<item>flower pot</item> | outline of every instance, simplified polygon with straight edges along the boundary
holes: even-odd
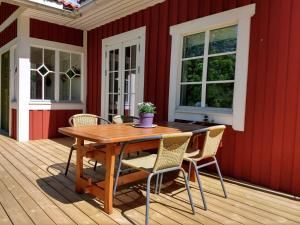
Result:
[[[143,127],[152,127],[153,123],[154,114],[152,113],[140,113],[139,116],[139,123],[140,123],[139,125]]]

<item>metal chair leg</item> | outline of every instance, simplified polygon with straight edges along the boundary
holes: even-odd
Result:
[[[150,174],[147,179],[147,184],[146,199],[146,207],[145,224],[148,225],[149,225],[149,215],[150,199],[150,189],[151,179],[153,175],[154,174]]]
[[[160,174],[160,179],[158,189],[158,194],[160,194],[161,190],[162,182],[163,178],[163,174],[164,173]]]
[[[190,160],[189,162],[188,175],[188,183],[190,181],[191,171],[192,162]]]
[[[161,174],[157,174],[156,176],[156,180],[154,192],[156,195],[158,192],[159,187],[158,184],[159,186],[160,175]]]
[[[75,150],[74,147],[71,147],[68,159],[65,171],[65,176],[67,176],[68,171],[71,159],[73,151]]]
[[[190,190],[189,181],[188,183],[187,177],[185,173],[184,169],[181,168],[180,170],[182,171],[184,177],[185,183],[186,188],[188,193],[189,199],[193,214],[195,214],[195,210],[193,201],[192,196]]]
[[[93,170],[96,171],[97,165],[97,161],[95,161],[94,168]]]
[[[221,185],[224,193],[225,198],[227,198],[227,194],[224,183],[223,178],[221,174],[221,172],[217,161],[216,157],[214,157],[215,163],[219,178],[220,178]]]
[[[117,171],[115,179],[114,186],[113,197],[116,193],[117,189],[118,180],[121,170],[122,161],[123,157],[123,154],[124,152],[122,148],[120,155],[119,154],[119,159]]]
[[[207,206],[203,190],[201,182],[199,173],[198,172],[197,166],[195,162],[193,162],[195,172],[199,188],[200,192],[203,202],[204,210],[207,210]]]

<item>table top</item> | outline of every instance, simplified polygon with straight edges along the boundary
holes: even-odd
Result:
[[[163,123],[159,123],[157,127],[153,128],[137,128],[133,127],[131,123],[117,124],[105,124],[94,126],[72,127],[67,127],[59,128],[59,132],[68,136],[76,138],[80,138],[91,141],[104,144],[124,142],[142,138],[154,136],[164,134],[187,132],[193,131],[198,129],[205,128],[204,126],[193,124],[174,122],[167,122]]]

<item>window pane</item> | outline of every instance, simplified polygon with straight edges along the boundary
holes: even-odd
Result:
[[[44,64],[47,68],[50,71],[54,71],[55,69],[55,51],[46,49],[44,51]]]
[[[118,98],[119,96],[118,95],[114,95],[114,114],[118,114]]]
[[[125,69],[130,69],[130,64],[131,60],[130,55],[131,57],[130,51],[130,47],[126,47],[125,50]]]
[[[180,104],[182,106],[188,106],[201,107],[201,85],[195,84],[197,85],[181,85]]]
[[[115,53],[114,57],[115,55],[114,68],[116,71],[119,70],[119,50],[117,49],[116,48]]]
[[[233,55],[227,55],[214,57],[210,57],[208,60],[208,66],[207,79],[208,81],[227,80],[234,80],[235,70],[235,62],[236,58],[235,54]]]
[[[234,51],[236,50],[237,36],[237,25],[233,26],[232,26],[214,30],[210,31],[210,35],[209,54],[221,53],[226,52]]]
[[[110,71],[114,70],[114,52],[115,51],[111,50],[109,52],[109,69]]]
[[[81,96],[80,97],[81,89],[81,79],[79,75],[77,75],[71,79],[71,100],[75,101],[79,101]]]
[[[71,67],[75,74],[81,74],[81,55],[77,54],[73,54],[72,52],[71,57]]]
[[[203,31],[202,33],[192,34],[194,35],[185,36],[183,40],[183,58],[186,58],[198,56],[202,56],[204,52],[205,33]]]
[[[43,63],[43,49],[39,48],[31,47],[31,55],[30,59],[31,65],[31,69],[38,69]]]
[[[44,99],[52,99],[50,100],[54,99],[54,88],[55,80],[54,82],[55,76],[55,74],[53,73],[48,73],[50,74],[46,74],[48,75],[44,77]]]
[[[113,89],[114,79],[114,72],[110,72],[109,75],[109,93],[113,93]]]
[[[114,77],[114,93],[118,93],[119,91],[119,86],[118,83],[119,85],[118,72],[115,72]]]
[[[131,56],[132,54],[131,59],[131,69],[135,69],[136,67],[136,47],[138,46],[135,45],[133,46],[131,46]]]
[[[62,52],[60,52],[60,72],[67,72],[70,68],[70,53]]]
[[[219,83],[217,84],[207,84],[206,95],[206,106],[208,107],[227,108],[232,108],[233,96],[233,92],[234,84],[232,83]]]
[[[109,94],[109,112],[110,114],[114,112],[114,101],[113,94]]]
[[[136,70],[132,70],[130,75],[129,84],[129,93],[135,93],[135,88],[136,84],[135,86],[136,74]]]
[[[60,89],[59,93],[60,97],[60,100],[69,100],[70,86],[70,81],[69,77],[65,74],[61,74],[60,77]]]
[[[194,82],[201,81],[202,79],[203,63],[203,59],[196,59],[194,60],[187,60],[182,62],[182,76],[181,81],[184,82]]]
[[[39,73],[35,71],[31,71],[31,99],[42,99],[42,77]]]

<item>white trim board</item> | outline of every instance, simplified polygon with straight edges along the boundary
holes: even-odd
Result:
[[[21,15],[25,10],[25,8],[23,7],[19,7],[16,11],[11,14],[0,26],[0,33],[4,30]]]
[[[57,103],[51,102],[45,102],[31,101],[29,104],[29,110],[83,110],[83,112],[85,108],[85,104],[83,103],[71,103],[55,102]]]
[[[175,119],[198,120],[202,120],[204,115],[208,115],[210,120],[214,120],[216,122],[232,125],[233,129],[240,131],[244,131],[246,100],[247,87],[248,65],[251,18],[255,12],[255,4],[249,5],[200,18],[169,27],[172,38],[171,54],[170,75],[168,121],[174,121]],[[191,34],[203,32],[209,30],[225,27],[232,25],[238,25],[237,38],[236,63],[234,86],[234,92],[232,114],[225,113],[223,108],[218,111],[211,112],[202,105],[202,107],[180,107],[178,98],[180,91],[178,84],[180,82],[181,70],[181,56],[183,44],[183,37]]]

